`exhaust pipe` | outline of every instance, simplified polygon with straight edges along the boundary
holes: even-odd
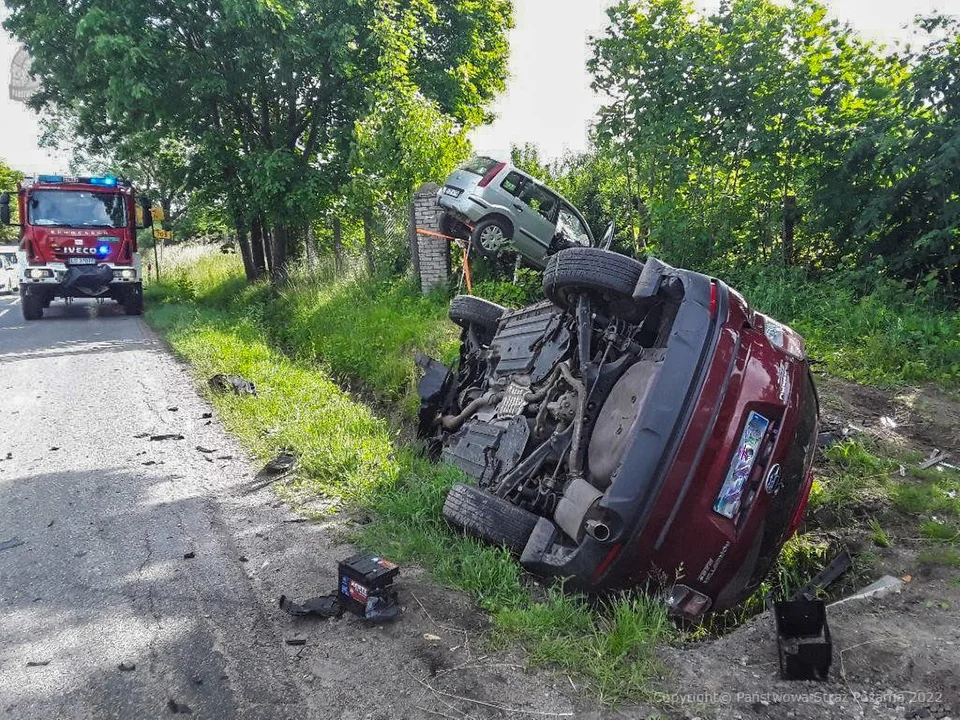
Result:
[[[588,520],[585,524],[586,532],[599,542],[606,542],[611,536],[611,531],[608,525],[598,520]]]

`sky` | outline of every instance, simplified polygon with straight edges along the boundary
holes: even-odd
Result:
[[[493,107],[497,119],[491,125],[475,130],[471,138],[478,153],[506,156],[511,144],[536,143],[546,158],[557,158],[569,151],[582,151],[587,145],[589,128],[601,101],[591,89],[585,61],[590,57],[589,37],[601,34],[605,25],[607,0],[515,0],[516,25],[511,35],[510,76],[507,89]],[[8,89],[11,63],[17,44],[0,29],[0,159],[29,174],[66,171],[66,158],[51,156],[37,146],[37,117],[23,105],[10,100]],[[849,23],[864,36],[886,44],[910,38],[905,28],[916,14],[925,14],[936,10],[960,16],[960,0],[824,0],[834,17]],[[697,0],[697,5],[706,11],[715,8],[718,0]]]

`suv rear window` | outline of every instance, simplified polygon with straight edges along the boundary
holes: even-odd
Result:
[[[468,172],[481,176],[485,176],[492,168],[498,164],[497,161],[488,157],[480,156],[473,158],[464,165],[461,169]]]

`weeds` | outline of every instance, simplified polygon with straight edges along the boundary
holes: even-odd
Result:
[[[327,369],[369,382],[385,394],[402,400],[412,372],[412,348],[420,343],[444,345],[446,330],[437,331],[445,304],[435,299],[414,297],[401,283],[346,283],[335,289],[315,289],[311,300],[289,289],[283,297],[273,297],[268,288],[225,287],[194,282],[194,274],[172,274],[170,283],[152,287],[148,319],[193,366],[200,380],[219,372],[243,375],[258,384],[258,399],[219,394],[211,398],[228,429],[264,460],[283,447],[295,448],[301,462],[291,495],[321,497],[351,515],[372,517],[372,522],[352,527],[352,540],[400,561],[418,561],[441,584],[469,592],[495,619],[498,639],[519,639],[533,661],[555,665],[585,682],[597,695],[612,701],[639,697],[656,666],[652,649],[672,632],[661,602],[625,595],[595,609],[577,597],[552,589],[543,603],[534,603],[519,565],[505,550],[490,547],[451,530],[442,519],[441,508],[448,488],[463,477],[454,467],[432,464],[398,441],[394,428],[334,382]],[[403,330],[389,330],[392,317],[407,318]],[[354,340],[380,332],[369,345]],[[308,312],[311,303],[322,304],[326,312]],[[189,296],[178,288],[188,282],[193,291]],[[312,362],[319,354],[326,366]],[[277,341],[292,353],[280,352]]]
[[[882,548],[890,548],[892,545],[892,541],[887,533],[876,518],[871,518],[869,522],[871,538],[874,544],[875,545]]]

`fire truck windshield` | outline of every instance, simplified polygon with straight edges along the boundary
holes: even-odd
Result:
[[[123,196],[117,193],[99,193],[80,191],[58,190],[36,190],[30,193],[28,200],[29,224],[37,226],[82,227],[102,227],[119,228],[126,226],[126,210]]]

